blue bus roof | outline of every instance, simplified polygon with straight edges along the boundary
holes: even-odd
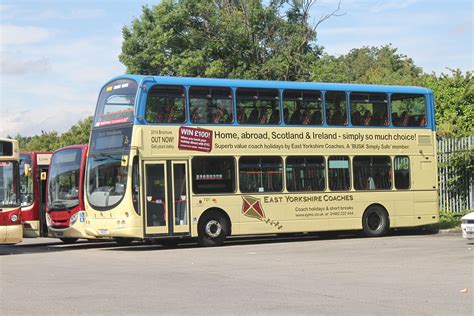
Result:
[[[262,88],[285,89],[317,90],[332,91],[343,91],[393,93],[432,94],[432,90],[427,88],[412,86],[401,86],[383,85],[361,84],[333,83],[307,82],[273,81],[263,80],[251,80],[229,79],[179,77],[156,76],[134,75],[120,75],[110,80],[109,82],[120,79],[132,79],[139,83],[146,78],[159,84],[170,85],[197,86],[214,86],[238,88]]]

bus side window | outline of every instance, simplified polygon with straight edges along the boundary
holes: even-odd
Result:
[[[201,124],[199,123],[210,124],[225,124],[233,122],[233,99],[231,90],[227,88],[213,87],[191,87],[189,91],[190,115],[190,119],[192,123]]]
[[[343,125],[347,125],[347,115],[346,110],[347,106],[346,99],[346,95],[344,92],[336,91],[329,91],[325,93],[326,120],[328,125],[337,125],[339,126]]]
[[[394,160],[395,187],[397,189],[409,189],[410,187],[410,161],[408,156],[396,156]]]
[[[388,98],[386,94],[382,93],[354,92],[350,94],[350,103],[351,123],[355,126],[361,125],[368,126],[386,126],[388,122],[387,114],[388,112]],[[361,121],[359,121],[359,117],[360,113],[364,113]]]
[[[328,160],[328,171],[329,189],[332,191],[345,191],[350,189],[350,182],[349,161],[349,157],[345,156],[330,156]]]
[[[283,103],[285,111],[285,123],[293,125],[322,125],[322,120],[321,114],[322,112],[322,96],[320,91],[304,90],[285,90],[283,94]]]
[[[357,156],[353,158],[353,168],[354,188],[357,190],[388,190],[392,188],[391,169],[391,159],[387,156]]]
[[[244,193],[257,192],[257,193],[270,192],[281,192],[283,188],[283,172],[282,157],[241,157],[239,160],[239,173],[240,191]]]
[[[145,113],[146,121],[150,123],[185,123],[185,103],[184,90],[182,87],[176,86],[154,85],[148,94]]]
[[[269,114],[278,111],[280,107],[279,102],[279,94],[278,90],[270,89],[261,89],[239,88],[236,93],[237,113],[238,124],[261,124],[259,125],[276,124],[269,118]]]
[[[235,192],[235,159],[232,157],[194,157],[192,160],[192,184],[193,192],[197,194],[231,193]]]
[[[392,124],[395,126],[422,127],[426,126],[426,110],[425,99],[423,95],[411,94],[392,94],[391,98],[392,120]]]
[[[313,191],[324,191],[325,187],[325,166],[324,157],[320,156],[309,156],[307,157],[291,156],[286,158],[286,187],[289,192],[295,192],[302,191],[300,192]]]

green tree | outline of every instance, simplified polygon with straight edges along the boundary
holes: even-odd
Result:
[[[341,82],[375,84],[412,85],[422,76],[422,69],[414,64],[413,60],[407,56],[397,52],[397,48],[392,47],[390,44],[379,47],[365,47],[352,49],[348,54],[337,57],[325,54],[313,66],[313,71],[311,79],[315,81],[334,82]]]
[[[21,151],[52,151],[69,145],[80,144],[87,144],[89,140],[89,137],[92,125],[92,117],[87,117],[86,119],[78,121],[78,123],[74,125],[67,131],[60,135],[55,131],[48,132],[42,131],[40,135],[36,135],[31,137],[25,137],[18,134],[14,138],[19,141],[19,146]]]
[[[271,0],[267,5],[263,5],[261,0],[216,0],[212,1],[196,0],[186,0],[178,1],[166,0],[153,7],[144,7],[141,17],[134,20],[131,25],[122,29],[123,37],[122,52],[119,57],[120,61],[127,66],[127,72],[143,74],[203,77],[219,77],[251,79],[308,80],[310,75],[310,64],[317,60],[322,51],[316,43],[316,31],[315,27],[330,17],[338,15],[339,7],[333,12],[322,16],[315,26],[309,25],[309,11],[315,0]]]
[[[83,120],[78,121],[78,123],[74,125],[67,131],[60,136],[58,143],[59,147],[64,147],[69,145],[78,144],[88,144],[92,125],[92,115]]]
[[[59,137],[57,131],[48,132],[42,131],[40,135],[36,135],[32,137],[31,136],[26,144],[24,141],[26,139],[18,134],[16,139],[20,141],[20,151],[53,151],[58,148],[59,141]],[[24,147],[21,147],[22,139]]]
[[[435,97],[435,112],[438,135],[446,137],[458,137],[474,135],[474,85],[473,73],[469,71],[465,73],[458,69],[454,70],[449,70],[450,73],[438,76],[435,74],[425,75],[419,80],[419,84],[432,89]]]

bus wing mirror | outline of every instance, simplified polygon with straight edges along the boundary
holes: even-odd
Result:
[[[128,165],[128,157],[127,155],[123,155],[121,161],[121,166],[123,167],[127,167]]]
[[[29,164],[24,164],[24,174],[26,177],[30,177],[31,175],[31,165]]]

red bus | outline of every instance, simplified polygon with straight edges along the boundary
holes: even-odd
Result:
[[[46,190],[46,186],[50,161],[52,152],[20,152],[20,195],[23,229],[23,236],[28,238],[47,237],[47,230],[45,216]]]
[[[47,185],[46,220],[49,236],[58,238],[67,243],[71,243],[80,238],[92,238],[86,235],[84,227],[85,226],[84,191],[84,173],[88,150],[88,145],[73,145],[59,149],[53,153],[51,160]]]

